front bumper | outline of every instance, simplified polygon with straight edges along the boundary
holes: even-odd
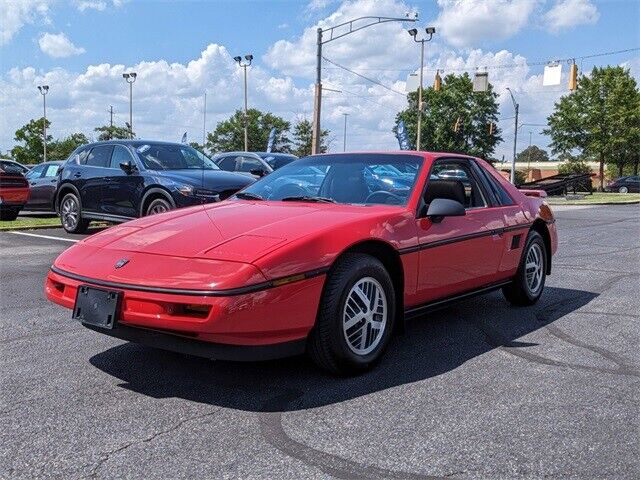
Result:
[[[137,290],[132,288],[106,287],[97,280],[93,283],[88,279],[75,279],[50,270],[45,283],[45,294],[49,300],[70,309],[74,307],[78,286],[83,285],[112,289],[121,292],[122,300],[116,328],[111,331],[96,329],[102,333],[125,339],[138,338],[143,343],[150,341],[164,343],[171,336],[179,347],[187,342],[217,344],[208,348],[214,352],[203,356],[220,359],[220,351],[226,357],[227,347],[236,346],[257,347],[284,344],[297,341],[304,341],[314,324],[324,281],[324,273],[290,283],[280,284],[275,283],[260,289],[236,289],[222,295],[195,295],[191,292],[173,293],[170,288]],[[287,352],[293,347],[283,346],[283,351]],[[194,347],[197,352],[202,347]]]

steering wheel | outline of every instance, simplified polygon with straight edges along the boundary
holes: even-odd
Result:
[[[295,183],[288,183],[283,185],[282,185],[275,190],[271,197],[280,199],[291,196],[304,196],[309,195],[309,192],[303,187]]]
[[[365,203],[369,203],[378,197],[384,196],[393,200],[397,200],[399,204],[402,204],[403,198],[398,195],[388,191],[383,190],[379,190],[373,192],[366,197]],[[380,203],[389,204],[393,205],[395,203],[387,203],[383,197],[379,202]]]

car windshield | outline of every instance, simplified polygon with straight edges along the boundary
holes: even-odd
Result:
[[[244,190],[239,198],[257,200],[319,202],[368,205],[372,204],[405,205],[415,184],[418,172],[422,164],[422,158],[414,155],[382,154],[344,154],[334,155],[330,154],[303,158],[287,165],[264,177]]]
[[[200,169],[219,170],[219,167],[210,159],[202,153],[187,145],[162,144],[158,143],[144,143],[137,146],[136,151],[145,168],[152,170],[167,170]]]

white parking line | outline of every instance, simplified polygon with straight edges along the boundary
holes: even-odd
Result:
[[[70,239],[51,236],[31,233],[29,233],[18,231],[9,231],[5,233],[9,233],[19,235],[41,238],[75,243],[79,241],[79,240]]]

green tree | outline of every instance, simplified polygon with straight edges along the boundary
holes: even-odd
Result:
[[[311,155],[312,145],[312,131],[313,127],[312,122],[304,118],[298,118],[293,128],[293,144],[292,153],[300,157]],[[320,153],[326,153],[328,146],[328,137],[331,131],[322,129],[320,137]]]
[[[279,117],[268,112],[262,112],[256,109],[249,109],[247,113],[248,121],[248,147],[250,151],[262,151],[266,150],[269,134],[272,128],[276,127],[276,136],[273,149],[274,152],[282,152],[289,153],[291,140],[287,137],[290,127],[290,123]],[[236,110],[234,114],[228,119],[218,123],[214,131],[207,134],[207,141],[205,146],[210,153],[244,150],[244,111]]]
[[[516,162],[544,162],[549,161],[548,153],[544,150],[534,145],[531,145],[516,155]]]
[[[640,149],[640,91],[635,80],[630,74],[628,68],[607,66],[602,68],[595,67],[589,76],[581,75],[576,91],[561,98],[555,105],[555,110],[548,118],[549,128],[544,132],[551,136],[553,153],[570,153],[575,150],[586,156],[595,156],[599,162],[600,190],[604,188],[604,171],[605,163],[617,163],[621,172],[626,163],[634,162]]]
[[[12,158],[18,162],[24,164],[42,163],[44,157],[43,148],[43,135],[44,117],[37,119],[33,119],[15,132],[14,140],[20,144],[13,147],[11,151]],[[51,135],[47,134],[47,145],[52,139]],[[49,120],[46,120],[46,125],[48,131],[51,124]]]
[[[564,153],[559,156],[558,159],[561,162],[558,167],[558,173],[563,174],[581,174],[592,173],[590,167],[587,163],[588,159],[581,155],[576,156],[569,153]]]
[[[93,130],[96,132],[99,132],[98,139],[100,141],[115,139],[130,139],[129,125],[127,121],[124,127],[119,127],[115,125],[108,125],[97,127]],[[133,132],[132,137],[135,138],[135,132]]]
[[[487,158],[492,154],[497,144],[501,141],[500,130],[496,124],[498,117],[497,94],[493,92],[493,88],[490,84],[487,92],[473,92],[473,85],[468,73],[458,76],[450,74],[443,79],[441,91],[435,91],[431,86],[423,91],[424,110],[421,127],[421,150],[458,152]],[[397,114],[394,134],[397,133],[397,125],[400,120],[404,121],[409,142],[415,146],[417,130],[417,107],[418,91],[408,94],[408,107]],[[495,126],[490,134],[490,124]],[[456,122],[460,128],[455,131]]]
[[[53,141],[48,147],[47,151],[48,155],[48,159],[55,160],[63,160],[69,157],[70,154],[79,146],[89,143],[88,138],[82,133],[74,133],[67,137]]]

